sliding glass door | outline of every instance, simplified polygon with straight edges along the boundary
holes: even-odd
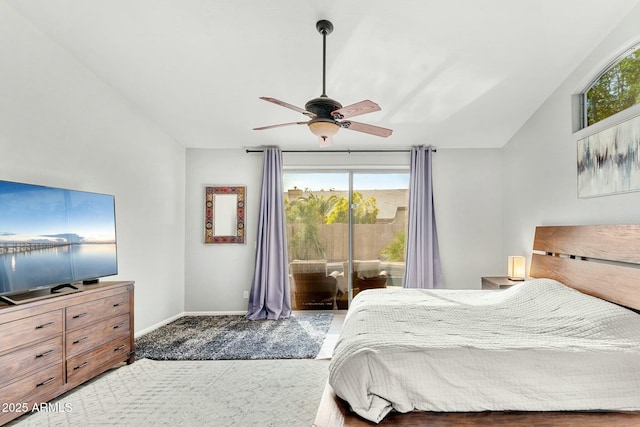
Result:
[[[364,289],[374,287],[401,286],[404,269],[404,260],[409,172],[356,172],[352,171],[324,172],[286,171],[284,177],[289,263],[293,308],[298,310],[307,309],[347,309],[352,297]]]
[[[352,284],[353,296],[364,289],[394,286],[401,286],[404,274],[405,260],[409,174],[408,172],[373,172],[361,173],[353,173],[352,238],[353,245],[352,258]]]

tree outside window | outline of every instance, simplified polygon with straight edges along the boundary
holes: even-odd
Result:
[[[640,103],[640,48],[636,48],[633,52],[621,59],[603,73],[584,94],[586,107],[586,125],[589,126],[628,108]]]

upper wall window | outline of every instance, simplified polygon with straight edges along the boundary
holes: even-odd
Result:
[[[585,116],[584,120],[585,126],[589,126],[615,114],[632,106],[640,103],[640,46],[637,45],[622,56],[599,76],[584,93]]]

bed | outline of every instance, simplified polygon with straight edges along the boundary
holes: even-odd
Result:
[[[485,425],[578,422],[583,425],[640,425],[640,314],[629,309],[640,309],[640,246],[640,225],[624,226],[581,226],[537,227],[535,237],[530,280],[504,291],[475,291],[392,289],[364,291],[355,298],[349,310],[331,362],[329,381],[315,421],[316,426],[343,426],[376,423],[399,425]]]

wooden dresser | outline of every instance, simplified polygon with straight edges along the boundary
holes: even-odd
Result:
[[[82,291],[13,306],[0,303],[0,365],[2,372],[0,379],[0,425],[34,410],[34,405],[41,405],[122,362],[134,363],[134,281],[121,282],[103,282],[93,285],[84,285]]]

